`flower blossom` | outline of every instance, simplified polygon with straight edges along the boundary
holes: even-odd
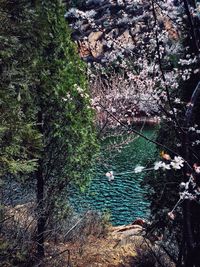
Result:
[[[200,172],[200,165],[199,167],[196,163],[193,165],[195,172],[199,174]]]
[[[181,100],[179,98],[175,98],[174,103],[179,104],[181,103]]]
[[[181,169],[183,167],[184,163],[184,162],[183,158],[179,156],[175,156],[173,161],[171,163],[172,168],[176,170],[179,169]]]
[[[141,166],[137,166],[136,168],[135,166],[134,173],[139,173],[143,171],[145,167]]]
[[[173,212],[172,211],[168,213],[169,218],[172,220],[176,219],[175,218],[175,216]]]
[[[166,164],[165,162],[159,161],[160,162],[155,162],[154,166],[154,170],[157,170],[161,168],[164,170],[169,170],[170,168],[170,164]]]
[[[108,180],[110,183],[113,179],[114,181],[114,178],[113,171],[110,171],[105,174],[108,179]]]
[[[171,159],[170,155],[166,153],[163,151],[161,153],[161,157],[166,160],[171,160]]]
[[[188,131],[194,131],[197,130],[193,127],[189,127]]]

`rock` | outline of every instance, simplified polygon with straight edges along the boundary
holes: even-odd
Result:
[[[102,31],[99,31],[95,32],[91,32],[88,37],[88,39],[89,43],[93,44],[97,41],[102,37],[103,33]]]
[[[124,232],[128,230],[134,229],[138,229],[142,230],[144,228],[140,225],[139,225],[133,224],[135,225],[128,225],[118,226],[112,227],[112,231],[115,232]]]
[[[34,216],[34,211],[35,207],[33,203],[31,202],[28,203],[14,206],[15,207],[10,206],[6,206],[5,209],[5,215],[9,218],[10,216],[10,219],[6,221],[7,225],[8,226],[13,223],[17,224],[18,226],[28,230],[31,229],[33,230],[36,225],[36,220]]]
[[[82,58],[85,58],[91,55],[90,47],[89,46],[87,42],[85,41],[79,41],[77,42],[78,46],[79,53]]]
[[[125,30],[127,31],[124,31],[122,35],[121,35],[117,38],[121,43],[126,44],[132,44],[133,43],[132,38],[129,32],[129,30]]]
[[[88,45],[91,53],[94,58],[96,58],[102,55],[103,53],[103,44],[99,39],[102,37],[103,33],[104,32],[99,31],[97,32],[91,32],[88,37]]]
[[[99,41],[95,42],[94,44],[90,44],[90,48],[92,56],[95,58],[96,58],[102,55],[103,53],[103,44]]]
[[[127,225],[125,226],[121,226],[113,227],[111,231],[112,231],[112,236],[121,242],[125,243],[128,241],[123,239],[126,239],[133,236],[137,236],[141,234],[143,230],[144,230],[142,226],[138,225]]]
[[[90,56],[92,56],[94,61],[98,57],[107,58],[111,50],[117,53],[119,48],[119,44],[122,43],[126,53],[132,52],[135,45],[139,48],[140,36],[138,33],[145,31],[145,25],[152,20],[149,12],[150,6],[148,0],[144,0],[139,3],[135,3],[131,1],[117,2],[119,1],[97,0],[89,0],[81,6],[79,12],[85,15],[80,16],[76,15],[77,9],[75,13],[69,10],[65,16],[73,30],[72,37],[82,43],[80,47],[85,47],[85,38],[88,39],[87,47],[89,51]],[[179,38],[178,30],[174,26],[170,19],[164,19],[162,13],[157,10],[158,14],[158,20],[168,32],[171,39],[175,40]],[[103,49],[103,48],[109,40],[109,36],[113,40],[113,47],[109,44],[107,48],[111,49]],[[87,62],[87,56],[81,51],[84,49],[80,49],[80,56],[83,57]]]
[[[132,225],[137,225],[144,226],[146,223],[146,221],[142,219],[135,219],[137,220],[133,221]]]
[[[87,40],[78,40],[77,42],[79,50],[79,53],[82,58],[86,58],[90,56],[97,58],[103,54],[103,43],[99,40],[103,34],[103,32],[91,32],[88,37]]]

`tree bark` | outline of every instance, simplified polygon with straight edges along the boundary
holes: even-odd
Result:
[[[38,256],[40,259],[44,257],[45,253],[44,248],[44,235],[46,220],[45,222],[44,203],[44,185],[43,166],[43,159],[41,158],[40,157],[38,169],[36,173],[37,185],[37,252]],[[43,134],[43,120],[42,111],[39,111],[38,114],[38,128],[41,134]]]
[[[44,184],[42,168],[41,163],[40,165],[37,172],[37,217],[38,215],[37,222],[37,249],[39,259],[44,257],[44,233],[45,227],[44,208]]]

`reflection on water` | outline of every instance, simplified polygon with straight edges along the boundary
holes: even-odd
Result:
[[[113,151],[111,153],[105,152],[103,154],[103,162],[97,166],[94,171],[94,177],[88,189],[83,194],[75,190],[74,189],[71,197],[71,202],[75,209],[75,210],[81,212],[90,209],[101,211],[108,211],[111,215],[111,220],[114,225],[120,225],[130,223],[137,218],[147,218],[149,213],[149,203],[144,198],[143,194],[145,190],[140,184],[141,180],[143,180],[145,173],[125,173],[134,170],[136,165],[141,165],[153,158],[155,149],[154,145],[140,137],[135,139],[119,152]],[[143,129],[143,134],[151,138],[155,138],[155,129]],[[108,179],[105,175],[106,172],[113,170],[115,177],[114,181],[109,182]],[[104,151],[110,142],[117,141],[112,138],[107,138],[102,145],[102,151]]]

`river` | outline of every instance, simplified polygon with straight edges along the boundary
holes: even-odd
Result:
[[[102,212],[109,212],[111,217],[111,221],[113,225],[121,225],[130,223],[138,218],[143,218],[147,219],[149,215],[149,202],[144,198],[145,188],[141,186],[141,182],[144,178],[145,172],[135,174],[132,172],[137,165],[143,165],[152,160],[155,153],[155,145],[147,141],[140,137],[133,136],[133,140],[119,152],[113,149],[108,153],[107,148],[115,142],[115,146],[121,141],[123,137],[118,138],[112,137],[105,139],[102,143],[102,159],[93,171],[93,178],[89,186],[83,194],[73,189],[73,194],[71,197],[71,203],[75,210],[75,211],[80,212],[88,210],[88,209],[95,210]],[[155,138],[156,132],[155,128],[145,128],[142,132],[144,135],[150,138]],[[113,171],[115,177],[113,181],[109,182],[105,174],[108,171]]]

